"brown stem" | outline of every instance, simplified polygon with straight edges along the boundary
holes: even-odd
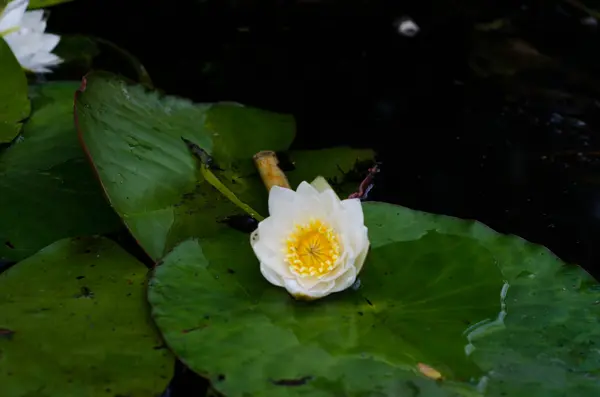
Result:
[[[375,164],[373,167],[368,170],[368,174],[365,178],[360,184],[357,192],[351,194],[348,198],[352,199],[353,198],[357,198],[361,199],[365,198],[373,184],[374,177],[379,171],[379,164]]]

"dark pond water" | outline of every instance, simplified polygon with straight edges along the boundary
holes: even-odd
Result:
[[[516,2],[434,1],[430,2],[297,0],[293,1],[239,0],[153,1],[79,0],[53,9],[49,28],[55,32],[90,34],[108,39],[139,57],[157,86],[166,92],[199,101],[231,100],[296,115],[299,127],[296,148],[317,148],[343,144],[376,149],[383,167],[370,198],[431,212],[476,219],[503,233],[512,233],[546,246],[566,261],[580,264],[596,277],[600,277],[600,142],[598,137],[600,76],[599,37],[594,21],[570,2]],[[180,396],[202,385],[199,380],[181,369],[169,395]],[[422,28],[414,38],[399,35],[396,22],[408,14]],[[97,65],[116,66],[125,74],[132,72],[108,56]]]

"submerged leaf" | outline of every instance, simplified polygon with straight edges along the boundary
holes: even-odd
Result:
[[[146,69],[139,59],[125,49],[106,39],[87,35],[63,35],[57,47],[53,52],[63,59],[63,64],[73,63],[85,73],[92,68],[94,61],[100,54],[107,54],[108,59],[117,59],[123,61],[134,73],[136,80],[148,87],[153,87],[151,79]]]
[[[83,396],[122,396],[139,397],[156,396],[165,389],[173,373],[174,359],[170,352],[166,349],[149,320],[144,295],[147,269],[143,265],[111,241],[103,238],[77,238],[58,241],[0,275],[0,383],[3,397],[41,396],[50,397]]]
[[[82,35],[62,35],[59,43],[53,52],[61,58],[64,63],[74,62],[82,62],[86,67],[90,67],[93,59],[100,53],[97,43],[90,37]]]

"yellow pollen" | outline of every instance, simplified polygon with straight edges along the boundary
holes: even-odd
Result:
[[[290,235],[284,240],[285,246],[284,251],[286,259],[291,271],[301,277],[314,276],[321,277],[329,273],[336,267],[338,259],[340,255],[340,245],[338,236],[332,228],[319,220],[311,219],[308,223],[296,226]]]

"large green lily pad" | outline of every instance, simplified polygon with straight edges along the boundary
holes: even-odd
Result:
[[[145,289],[147,268],[110,240],[103,238],[76,238],[58,241],[0,275],[0,386],[2,397],[19,397],[34,396],[45,397],[118,396],[145,397],[159,395],[166,387],[173,373],[174,358],[163,345],[148,316]]]
[[[309,304],[292,300],[285,291],[263,281],[246,235],[227,230],[213,236],[184,242],[169,253],[155,270],[148,292],[154,319],[171,349],[192,369],[210,379],[216,389],[228,396],[427,396],[596,396],[600,394],[600,355],[595,344],[600,338],[600,290],[597,283],[579,267],[566,265],[544,248],[516,237],[498,234],[480,223],[424,213],[385,203],[365,203],[363,207],[372,247],[360,277],[360,286]],[[425,364],[441,374],[443,380],[438,382],[428,379]]]
[[[21,128],[21,122],[29,115],[30,107],[28,96],[27,80],[24,71],[15,57],[7,43],[0,36],[0,143],[4,143],[12,141],[18,134]]]
[[[139,85],[129,84],[107,73],[92,73],[85,78],[85,87],[78,95],[76,101],[77,122],[82,140],[110,201],[136,239],[150,256],[157,259],[179,242],[193,236],[207,236],[227,227],[219,221],[228,216],[241,213],[240,209],[207,183],[199,171],[200,166],[180,137],[189,139],[211,154],[222,171],[213,171],[223,184],[258,212],[266,212],[265,189],[258,177],[247,175],[253,172],[252,154],[262,150],[286,150],[293,140],[295,124],[292,117],[256,109],[233,103],[213,104],[196,104],[184,99],[160,95]]]
[[[0,155],[0,252],[0,258],[19,260],[31,255],[56,240],[74,236],[109,232],[122,227],[120,220],[104,198],[98,182],[84,156],[73,123],[73,96],[79,84],[72,82],[53,82],[32,88],[33,114],[24,127],[22,135],[12,146]]]

